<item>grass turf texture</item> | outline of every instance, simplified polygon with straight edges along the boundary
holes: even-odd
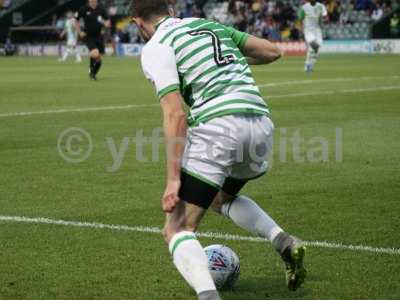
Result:
[[[301,93],[319,93],[323,95],[271,98],[269,102],[277,129],[274,163],[271,173],[246,187],[244,193],[254,198],[288,231],[308,240],[324,240],[381,247],[399,247],[400,140],[400,90],[360,91],[366,89],[400,86],[400,64],[399,56],[322,56],[315,73],[309,75],[302,73],[303,59],[287,57],[274,65],[252,68],[258,83],[265,84],[304,80],[316,82],[265,87],[261,90],[266,97]],[[124,136],[134,138],[139,129],[148,137],[161,123],[161,110],[154,105],[132,109],[23,116],[0,117],[0,215],[43,217],[68,220],[161,227],[164,221],[159,202],[164,186],[164,165],[162,148],[159,162],[137,162],[135,145],[131,142],[120,169],[112,174],[106,170],[114,163],[105,139],[112,136],[118,149]],[[160,236],[152,234],[55,226],[0,222],[0,299],[195,299],[194,294],[175,270]],[[202,244],[223,243],[233,248],[241,258],[242,272],[236,290],[222,293],[224,299],[396,299],[400,296],[400,256],[333,249],[309,248],[307,259],[309,276],[304,288],[294,293],[286,290],[282,263],[270,246],[257,243],[201,239]],[[99,83],[87,80],[87,65],[59,64],[53,59],[1,58],[0,63],[0,114],[16,112],[159,103],[152,88],[143,76],[137,59],[106,59]],[[58,154],[57,141],[60,133],[71,127],[81,127],[91,134],[94,147],[89,160],[79,164],[66,163]],[[294,162],[290,139],[297,129],[308,143],[314,137],[324,137],[329,143],[329,162]],[[227,221],[209,213],[199,230],[248,235]],[[335,162],[335,128],[343,129],[343,162]],[[288,145],[286,163],[279,158],[278,148],[286,137]],[[315,146],[305,143],[301,148],[302,157]],[[145,153],[150,160],[151,146],[147,145]],[[342,91],[355,89],[360,90],[350,93]],[[349,78],[341,82],[337,78]],[[327,91],[336,92],[328,96]]]

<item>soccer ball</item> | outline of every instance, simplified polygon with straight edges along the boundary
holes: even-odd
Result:
[[[211,245],[204,249],[208,258],[208,262],[209,270],[213,279],[217,289],[232,288],[235,284],[239,277],[240,271],[240,262],[238,257],[233,250],[226,246],[220,245]]]

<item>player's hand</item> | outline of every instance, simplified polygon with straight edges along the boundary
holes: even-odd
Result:
[[[86,37],[86,33],[84,32],[80,32],[79,36],[82,38],[85,38]]]
[[[111,28],[111,24],[112,25],[110,20],[108,20],[104,22],[103,25],[107,28]]]
[[[168,181],[167,186],[162,199],[162,208],[164,212],[168,213],[172,213],[176,206],[180,201],[178,194],[180,188],[181,182],[179,181]]]

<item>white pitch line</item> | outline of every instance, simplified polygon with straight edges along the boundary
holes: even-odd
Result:
[[[262,88],[269,87],[275,87],[293,85],[305,84],[305,85],[309,84],[326,83],[344,82],[355,81],[363,81],[385,79],[399,79],[400,77],[400,76],[381,76],[377,77],[356,77],[342,78],[344,77],[338,78],[325,79],[315,80],[296,80],[292,81],[278,82],[266,84],[259,84],[258,86]]]
[[[43,224],[85,228],[104,229],[119,231],[125,231],[145,233],[161,234],[162,230],[157,227],[135,226],[119,225],[85,222],[70,221],[49,219],[50,218],[33,218],[21,216],[10,216],[0,215],[0,221],[4,222],[23,223]],[[314,247],[364,252],[379,254],[400,255],[400,248],[385,248],[360,245],[347,245],[340,243],[321,241],[305,241],[306,245]],[[267,240],[263,238],[244,236],[214,232],[201,232],[197,234],[200,237],[224,240],[238,241],[257,242],[255,243],[267,242]]]
[[[35,115],[56,114],[75,112],[89,112],[100,111],[121,110],[125,110],[138,108],[155,107],[159,106],[159,104],[139,104],[135,105],[113,106],[92,107],[88,108],[59,109],[55,110],[36,111],[28,112],[20,112],[6,113],[0,114],[0,118],[27,116]],[[296,93],[279,95],[275,95],[264,97],[268,99],[293,98],[309,96],[330,95],[352,93],[375,92],[379,91],[398,90],[400,89],[400,85],[396,86],[388,86],[372,88],[360,88],[356,89],[336,90],[316,92],[304,93]]]
[[[296,93],[279,95],[263,97],[266,99],[272,99],[293,98],[311,96],[333,95],[340,94],[356,93],[375,92],[383,91],[400,90],[400,85],[396,86],[388,86],[372,88],[347,89],[343,90],[335,90],[316,92],[312,92]]]
[[[111,106],[92,107],[82,108],[63,109],[47,110],[40,111],[22,112],[18,112],[6,113],[0,114],[0,118],[3,117],[30,116],[31,115],[56,114],[66,113],[73,112],[84,112],[99,111],[120,110],[124,110],[136,108],[150,107],[155,106],[160,106],[157,104],[138,104],[136,105]]]

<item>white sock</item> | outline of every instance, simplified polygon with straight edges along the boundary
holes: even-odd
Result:
[[[73,54],[73,49],[70,49],[72,48],[68,46],[65,51],[64,53],[63,60],[68,60],[66,59],[70,56],[69,55]]]
[[[74,48],[73,52],[74,51],[75,52],[76,60],[77,61],[79,62],[83,60],[82,59],[78,48]]]
[[[231,219],[235,223],[242,228],[251,232],[254,234],[267,239],[272,242],[279,233],[283,231],[270,216],[257,205],[254,201],[247,197],[243,196],[239,196],[230,203],[224,204],[222,208],[222,214]]]
[[[172,239],[169,245],[169,250],[173,257],[173,261],[178,270],[191,287],[199,294],[206,291],[216,290],[216,288],[208,268],[208,260],[204,250],[193,232],[185,231],[176,234]]]
[[[305,64],[307,65],[311,65],[311,59],[313,48],[312,50],[311,46],[308,46],[307,49],[307,55]]]
[[[64,52],[62,59],[64,61],[68,58],[69,54],[69,50],[67,48]]]
[[[312,50],[310,57],[310,63],[313,67],[316,64],[318,56],[318,51],[317,51],[313,49]]]

